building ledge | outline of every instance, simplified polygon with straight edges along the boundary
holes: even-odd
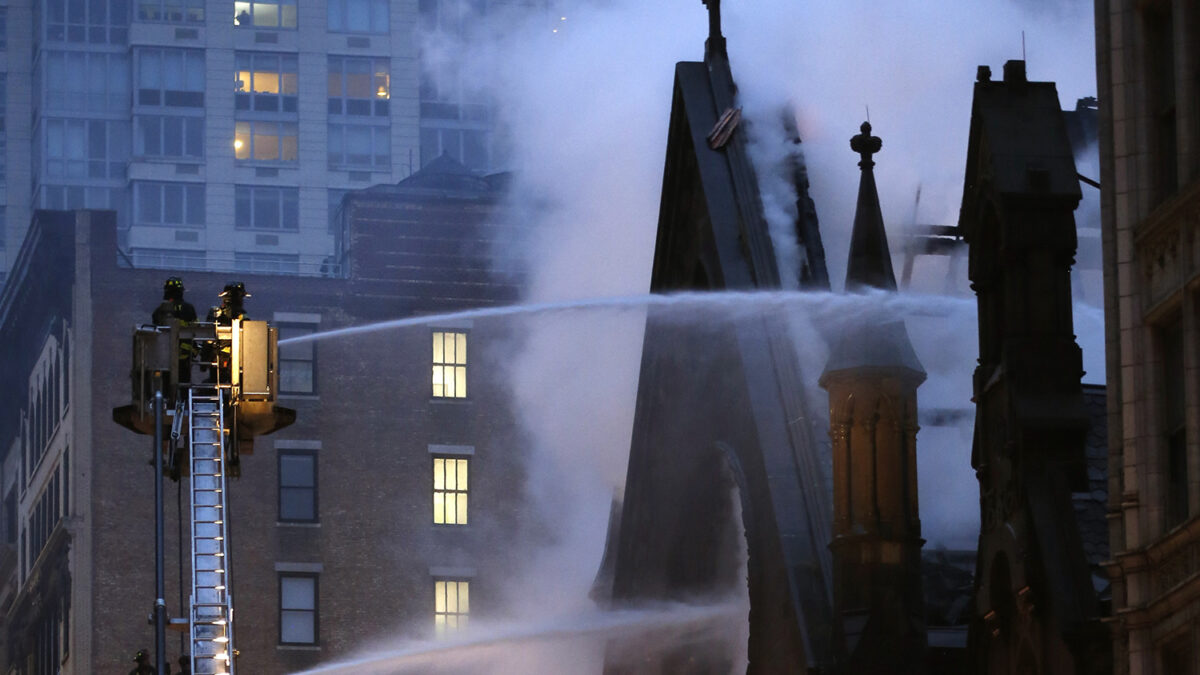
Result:
[[[1149,241],[1157,238],[1167,232],[1179,223],[1188,221],[1200,203],[1200,181],[1193,181],[1190,185],[1158,206],[1145,218],[1135,225],[1134,232],[1134,242],[1140,248]]]

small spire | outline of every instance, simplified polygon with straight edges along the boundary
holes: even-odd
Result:
[[[706,41],[706,62],[711,54],[722,55],[725,53],[725,39],[721,32],[720,0],[702,0],[708,9],[709,19],[709,35]]]
[[[865,121],[861,126],[861,133],[850,139],[851,149],[861,155],[859,165],[862,171],[857,206],[852,231],[845,289],[852,291],[870,287],[893,291],[897,288],[873,172],[874,161],[871,156],[881,150],[882,140],[870,134],[872,125]]]

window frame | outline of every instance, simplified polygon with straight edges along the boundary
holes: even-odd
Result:
[[[299,188],[286,186],[245,185],[239,184],[235,186],[234,215],[235,230],[267,232],[299,232]],[[274,226],[260,224],[258,216],[259,198],[272,193],[274,197],[270,199],[264,198],[264,201],[272,201],[278,225]],[[243,219],[241,211],[244,203],[248,206],[248,220]],[[289,208],[287,203],[290,198],[293,217],[289,218]]]
[[[298,29],[298,3],[294,0],[276,0],[264,2],[257,2],[253,0],[235,0],[233,20],[235,29],[272,30],[283,30],[294,31]],[[273,24],[264,23],[258,24],[255,5],[270,6],[275,6],[277,21]],[[250,19],[250,23],[243,25],[239,19],[242,11],[245,11]],[[291,7],[291,25],[285,23],[286,13],[285,7]]]
[[[327,0],[326,30],[330,33],[372,35],[387,35],[390,31],[390,3],[386,0]],[[366,4],[367,28],[363,30],[355,29],[349,27],[352,3],[361,3]],[[380,17],[376,15],[376,11],[382,7],[384,11],[383,18],[383,26],[375,25]]]
[[[457,328],[433,328],[431,332],[431,356],[432,372],[430,396],[432,400],[447,401],[469,400],[469,393],[471,389],[469,380],[470,366],[469,356],[464,356],[461,363],[457,361],[458,348],[456,338],[455,359],[454,363],[445,361],[445,334],[463,335],[463,347],[462,351],[470,353],[470,333],[467,329]],[[447,368],[453,368],[455,385],[454,390],[458,389],[458,369],[462,368],[462,395],[453,394],[446,394],[444,379]],[[442,361],[437,360],[438,348],[434,343],[438,335],[442,335]],[[437,393],[437,371],[438,367],[442,368],[442,393]]]
[[[204,229],[206,225],[206,204],[207,192],[205,183],[174,181],[132,181],[131,221],[135,226],[150,227],[196,229]],[[179,187],[182,213],[182,220],[178,223],[167,222],[165,218],[167,205],[171,199],[166,195],[167,189]],[[159,220],[153,221],[144,219],[142,196],[144,191],[155,187],[158,192]],[[189,206],[198,197],[200,203],[198,219],[193,220],[194,213],[190,213]]]
[[[319,523],[319,470],[318,451],[314,449],[277,448],[277,521],[284,523]],[[285,457],[307,457],[311,459],[311,486],[291,485],[285,485],[283,467]],[[284,517],[284,490],[309,490],[311,494],[311,502],[312,514],[311,518]]]
[[[205,115],[169,114],[138,114],[134,116],[133,138],[134,152],[136,157],[187,161],[194,160],[203,160],[205,156]],[[154,135],[157,136],[158,152],[148,152],[146,141],[150,129],[146,127],[152,120],[157,127]],[[168,139],[179,138],[181,154],[167,153]],[[180,133],[173,135],[167,125],[174,120],[180,120]],[[189,150],[197,150],[194,155]],[[198,138],[195,134],[197,130],[198,126]]]
[[[278,595],[277,600],[278,640],[280,645],[306,645],[311,646],[320,645],[320,614],[319,610],[320,596],[320,590],[319,573],[303,572],[277,572]],[[312,609],[298,608],[284,608],[284,579],[312,579]],[[284,641],[284,612],[309,612],[312,616],[312,629],[313,637],[312,641]]]
[[[432,518],[433,526],[451,528],[466,527],[470,525],[470,477],[472,470],[471,456],[446,455],[436,454],[431,457]],[[460,466],[455,464],[455,488],[447,487],[445,462],[462,462],[462,475],[466,477],[459,480]],[[455,514],[454,522],[446,522],[445,514],[447,513],[446,495],[455,495],[453,510]],[[438,501],[439,493],[442,497],[442,522],[438,522]],[[438,462],[443,462],[441,480],[442,485],[439,490]],[[463,499],[460,503],[459,496]]]
[[[134,108],[173,109],[205,109],[206,67],[205,51],[201,49],[174,47],[138,47],[134,50],[134,76],[131,83],[131,89],[134,93]],[[180,58],[179,64],[182,88],[168,88],[167,76],[168,60],[174,53],[178,53]],[[151,77],[152,69],[147,66],[156,59],[153,76],[159,82],[154,86],[143,86],[143,77]],[[199,76],[198,88],[194,79]]]
[[[329,169],[359,170],[384,172],[391,170],[391,125],[329,122],[327,133],[327,163]],[[356,133],[364,132],[368,134],[367,147],[371,150],[371,154],[365,156],[369,161],[355,161],[356,154],[350,152],[347,146],[351,133]],[[381,148],[387,153],[382,155],[376,151]],[[335,154],[335,138],[337,138],[338,150]]]
[[[286,121],[255,119],[236,119],[235,124],[234,155],[235,163],[249,163],[293,166],[299,163],[298,123],[294,121]],[[255,158],[255,137],[275,137],[278,151],[276,158]],[[288,160],[284,158],[285,142],[288,138],[292,139],[291,148],[296,154]],[[256,129],[265,129],[275,127],[275,133],[256,133]],[[243,148],[246,148],[245,157],[239,157]],[[285,129],[293,132],[289,134],[285,133]]]
[[[235,75],[234,108],[238,117],[263,115],[270,119],[294,120],[298,118],[299,82],[298,54],[282,52],[236,51],[235,56]],[[275,93],[255,91],[255,79],[274,75],[277,84]],[[264,108],[267,101],[275,102],[273,109]],[[286,83],[292,84],[290,93],[284,93]]]
[[[279,396],[319,396],[318,359],[319,358],[316,340],[307,342],[311,347],[311,359],[301,359],[285,357],[284,352],[285,346],[281,347],[277,356],[277,365],[280,375]],[[289,363],[296,362],[310,362],[312,389],[308,391],[284,390],[282,375],[285,362]],[[288,331],[297,329],[309,331],[301,334],[311,334],[319,331],[319,323],[293,322],[276,322],[279,333],[280,339],[286,339]]]
[[[132,9],[135,13],[135,22],[188,25],[203,25],[205,21],[205,4],[203,0],[139,0]],[[147,8],[156,11],[154,17],[147,12]],[[172,12],[179,13],[172,16]]]
[[[433,588],[434,598],[433,609],[435,634],[440,637],[451,635],[458,631],[466,628],[469,624],[471,613],[470,609],[471,583],[474,580],[469,577],[455,576],[434,576],[433,581]],[[451,584],[455,584],[455,597],[458,610],[453,612],[449,611],[447,607],[449,598],[447,593],[439,593],[438,584]],[[464,583],[467,591],[466,596],[466,611],[462,610],[461,600],[463,587],[459,585]],[[454,626],[450,626],[449,617],[454,617]],[[439,601],[445,609],[439,611]],[[448,619],[439,623],[439,619],[444,617]]]

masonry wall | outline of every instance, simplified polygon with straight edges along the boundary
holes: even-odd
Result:
[[[1195,673],[1200,659],[1200,223],[1200,84],[1200,7],[1185,1],[1096,0],[1097,58],[1101,129],[1101,167],[1109,421],[1109,524],[1113,559],[1108,568],[1112,580],[1116,673]]]

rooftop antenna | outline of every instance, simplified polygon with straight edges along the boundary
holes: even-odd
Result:
[[[1021,31],[1022,51],[1022,61],[1026,61],[1026,50],[1025,31],[1023,30]]]
[[[866,116],[866,120],[868,123],[870,122],[869,105],[870,104],[864,104]]]

